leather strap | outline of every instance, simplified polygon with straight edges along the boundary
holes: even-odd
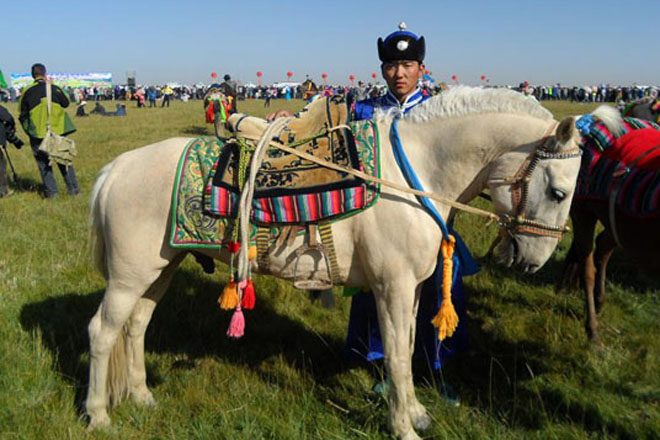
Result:
[[[269,247],[270,229],[265,227],[258,227],[256,235],[257,255],[257,261],[259,269],[261,273],[267,273],[269,269]]]
[[[333,239],[331,224],[326,222],[318,224],[318,228],[321,240],[328,253],[328,257],[330,264],[330,269],[333,285],[341,285],[342,281],[340,275],[336,252]]]

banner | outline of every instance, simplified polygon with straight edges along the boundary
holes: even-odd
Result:
[[[87,87],[108,88],[112,87],[112,74],[108,72],[87,72],[85,73],[48,73],[48,78],[52,80],[55,84],[61,87],[75,87],[73,88]],[[10,74],[12,86],[22,88],[30,85],[33,81],[30,73]]]
[[[3,88],[7,88],[7,84],[5,80],[4,76],[1,69],[0,70],[0,89]]]

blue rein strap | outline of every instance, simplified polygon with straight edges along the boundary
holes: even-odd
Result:
[[[393,152],[396,162],[410,187],[417,190],[426,191],[419,180],[406,155],[401,142],[398,130],[398,122],[400,115],[394,117],[391,128],[390,136]],[[454,235],[456,238],[456,249],[463,271],[463,275],[470,275],[478,272],[478,266],[471,256],[467,247],[454,230]],[[449,240],[450,230],[447,226],[442,216],[431,201],[427,198],[422,196],[416,195],[417,199],[431,216],[441,229],[445,240]]]

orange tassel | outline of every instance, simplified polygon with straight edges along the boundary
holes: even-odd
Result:
[[[458,323],[458,317],[451,299],[451,293],[453,269],[453,262],[452,258],[454,253],[455,243],[455,237],[450,235],[448,240],[442,240],[441,248],[443,259],[442,290],[443,300],[440,309],[431,322],[438,330],[438,339],[441,341],[453,334],[457,327]]]
[[[243,291],[243,295],[241,303],[242,308],[246,310],[250,310],[254,309],[255,304],[256,300],[255,291],[253,283],[251,279],[248,279],[245,289]]]
[[[249,247],[248,252],[248,258],[250,261],[254,261],[257,257],[258,252],[256,246],[253,245]]]
[[[237,307],[239,303],[238,290],[237,285],[232,278],[228,284],[224,288],[220,297],[218,301],[222,309],[227,310],[233,309]]]

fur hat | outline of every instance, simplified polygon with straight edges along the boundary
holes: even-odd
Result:
[[[387,62],[405,60],[409,60],[423,62],[425,55],[425,41],[423,36],[421,37],[411,32],[406,30],[406,26],[404,22],[399,23],[399,30],[388,35],[385,39],[379,38],[377,43],[380,62]]]

